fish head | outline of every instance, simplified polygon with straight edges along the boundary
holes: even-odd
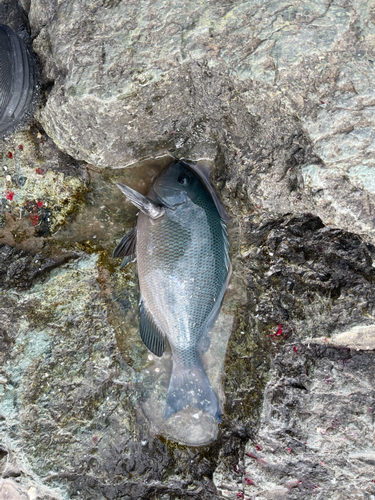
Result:
[[[202,185],[199,179],[193,171],[183,162],[180,161],[173,164],[161,173],[161,174],[155,181],[153,185],[153,190],[158,199],[167,207],[174,208],[186,202],[188,198],[194,200],[198,189],[202,189]]]

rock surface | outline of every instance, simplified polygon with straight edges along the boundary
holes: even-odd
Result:
[[[375,27],[373,13],[367,0],[337,1],[293,1],[184,3],[98,0],[94,2],[32,0],[29,17],[36,51],[43,62],[45,83],[54,84],[39,117],[48,135],[63,149],[74,157],[99,165],[115,167],[122,166],[166,150],[177,156],[195,159],[201,157],[215,158],[221,152],[230,174],[226,184],[234,190],[247,186],[248,194],[257,204],[279,213],[302,211],[313,212],[327,224],[364,234],[374,242],[374,189],[372,160],[374,149],[374,45]]]
[[[265,1],[186,2],[115,0],[25,0],[21,1],[0,1],[1,20],[30,32],[41,69],[41,103],[34,121],[0,143],[0,499],[60,500],[81,499],[274,499],[375,499],[374,382],[375,275],[373,150],[375,17],[370,3],[364,0],[335,1]],[[178,444],[152,416],[162,412],[168,375],[166,365],[158,365],[141,342],[138,331],[138,285],[134,263],[122,271],[111,255],[116,243],[134,222],[136,210],[126,202],[114,183],[121,181],[145,193],[152,179],[174,157],[212,162],[212,179],[233,220],[229,229],[234,275],[226,297],[217,337],[219,350],[226,350],[221,325],[233,325],[227,348],[223,379],[224,419],[213,442],[197,447]],[[219,370],[211,360],[213,377],[220,378]]]

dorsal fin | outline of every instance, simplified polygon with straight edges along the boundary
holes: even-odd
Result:
[[[189,168],[194,171],[194,172],[199,178],[211,195],[219,214],[221,218],[228,222],[230,221],[230,218],[214,189],[211,183],[210,178],[210,169],[209,165],[201,163],[199,164],[195,164],[188,162],[183,161]]]

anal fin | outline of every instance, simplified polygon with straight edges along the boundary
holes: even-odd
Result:
[[[140,304],[140,323],[139,327],[140,331],[140,335],[143,342],[149,350],[157,356],[160,357],[162,356],[166,348],[167,343],[166,338],[164,334],[161,330],[156,324],[152,317],[145,307],[142,298]]]

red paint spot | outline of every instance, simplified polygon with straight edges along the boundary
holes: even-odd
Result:
[[[259,461],[262,463],[266,464],[266,463],[265,459],[261,458]]]
[[[98,436],[94,436],[92,440],[93,440],[93,441],[95,445],[98,441]]]
[[[292,448],[288,447],[287,448],[288,453],[291,453],[291,449]]]
[[[19,145],[18,147],[22,152],[24,148],[23,145]]]
[[[298,27],[298,30],[301,30],[301,27]]]
[[[283,332],[283,330],[280,324],[277,324],[278,328],[278,329],[274,334],[270,334],[270,338],[271,336],[272,338],[276,336],[282,336]]]
[[[254,453],[250,452],[246,452],[245,454],[249,457],[254,459],[258,459],[258,458]]]
[[[233,154],[236,156],[239,154],[236,152]]]
[[[8,190],[5,192],[5,196],[7,200],[12,201],[14,196],[14,192]]]
[[[36,226],[38,224],[39,220],[39,216],[35,213],[31,213],[30,215],[30,219],[32,224],[32,226]]]
[[[293,350],[297,355],[298,351],[296,346],[295,345],[293,348]]]
[[[251,479],[247,478],[245,478],[245,483],[248,485],[255,485],[255,484]]]
[[[36,168],[35,170],[37,174],[42,175],[44,172],[45,171],[41,168]]]
[[[10,159],[14,158],[13,157],[13,153],[12,152],[8,152],[7,157]]]
[[[237,494],[237,498],[239,498],[243,499],[244,498],[244,494],[242,492],[238,492]]]
[[[369,413],[373,413],[373,411],[374,411],[372,407],[369,407],[368,410]]]
[[[39,208],[43,206],[43,202],[42,201],[38,201],[40,202],[37,202],[37,205]]]
[[[259,452],[260,451],[262,450],[262,445],[258,444],[257,443],[256,448]]]
[[[323,104],[326,104],[326,102],[322,100],[319,101]]]

